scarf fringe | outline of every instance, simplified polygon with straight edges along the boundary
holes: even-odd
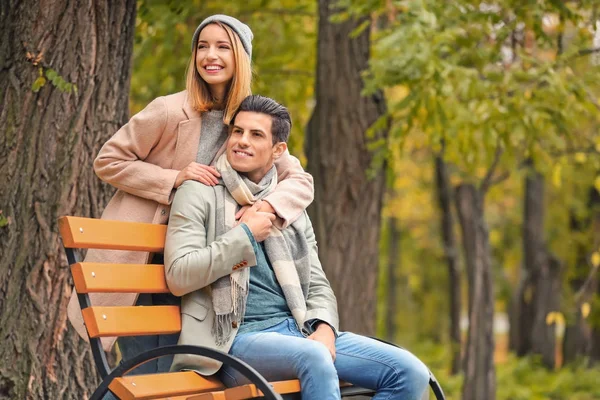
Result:
[[[233,328],[233,323],[236,322],[238,328],[241,324],[246,308],[246,299],[248,291],[248,286],[244,287],[234,280],[232,275],[230,280],[232,285],[231,289],[233,302],[233,310],[227,314],[215,315],[215,318],[212,329],[212,333],[218,346],[223,346],[230,340]]]

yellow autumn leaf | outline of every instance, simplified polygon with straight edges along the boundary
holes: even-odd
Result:
[[[584,319],[588,317],[591,311],[591,307],[589,303],[587,302],[586,302],[581,305],[581,314]]]
[[[596,177],[596,178],[594,182],[594,186],[599,193],[600,191],[600,176]]]
[[[594,267],[598,267],[600,264],[600,253],[598,252],[593,252],[591,256],[591,262]]]
[[[555,322],[557,313],[555,312],[549,312],[546,317],[546,324],[549,325],[553,324]]]
[[[580,164],[582,164],[586,162],[587,158],[586,154],[581,152],[579,152],[575,154],[575,161]]]
[[[560,188],[562,183],[561,172],[562,166],[559,164],[554,166],[552,174],[552,182],[553,184],[556,188]]]

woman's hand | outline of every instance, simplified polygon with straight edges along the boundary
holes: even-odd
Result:
[[[271,230],[272,224],[276,217],[272,214],[258,211],[261,207],[261,201],[259,201],[251,207],[244,214],[240,221],[246,224],[257,242],[263,242],[269,235]]]
[[[273,207],[266,201],[264,200],[259,202],[258,206],[257,211],[269,213],[274,214],[276,217],[277,215]],[[247,205],[245,206],[244,206],[237,212],[235,216],[235,220],[240,220],[246,212],[246,211],[253,206]]]
[[[214,167],[197,163],[192,161],[190,164],[180,171],[176,178],[174,188],[178,188],[184,181],[189,180],[195,180],[209,186],[214,186],[218,183],[218,179],[221,175]]]
[[[316,330],[307,338],[310,340],[314,340],[323,344],[324,344],[329,351],[332,357],[333,362],[336,358],[335,335],[331,327],[326,323],[322,322],[318,324]]]

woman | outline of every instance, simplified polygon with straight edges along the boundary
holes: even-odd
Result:
[[[227,135],[226,125],[241,102],[250,92],[251,77],[252,33],[249,27],[231,16],[215,15],[205,19],[197,28],[192,38],[192,52],[187,74],[186,91],[157,98],[114,134],[102,148],[94,163],[94,170],[98,176],[118,189],[102,213],[104,219],[166,224],[174,190],[187,180],[196,180],[207,185],[217,184],[218,172],[208,164],[221,152]],[[298,160],[287,153],[276,163],[280,181],[275,191],[267,197],[261,210],[274,213],[284,226],[294,221],[313,200],[312,177],[303,170]],[[95,294],[90,296],[93,305],[129,306],[135,304],[174,304],[179,300],[171,295],[151,295],[139,296],[135,294]],[[177,342],[177,334],[145,337],[119,338],[119,346],[124,358],[129,358],[143,350]],[[125,263],[140,264],[151,260],[149,253],[90,250],[85,258],[87,262]],[[88,339],[76,295],[74,291],[69,304],[68,316],[71,322],[82,337]],[[142,365],[137,373],[167,372],[172,360],[164,358]],[[103,338],[104,349],[110,349],[114,343],[114,338]],[[155,257],[152,261],[162,263],[162,258]]]

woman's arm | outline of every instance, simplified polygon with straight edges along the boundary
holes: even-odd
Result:
[[[169,204],[172,198],[171,194],[179,171],[171,169],[166,169],[154,164],[144,161],[152,149],[157,144],[164,133],[168,118],[168,112],[165,97],[158,97],[140,112],[131,118],[129,122],[117,131],[103,146],[94,162],[94,170],[99,178],[117,188],[134,195],[156,201],[162,204]]]
[[[303,213],[313,200],[314,194],[313,178],[310,174],[304,171],[298,159],[292,155],[287,151],[275,161],[279,182],[275,190],[264,199],[271,205],[277,215],[283,219],[283,229],[294,222]]]

